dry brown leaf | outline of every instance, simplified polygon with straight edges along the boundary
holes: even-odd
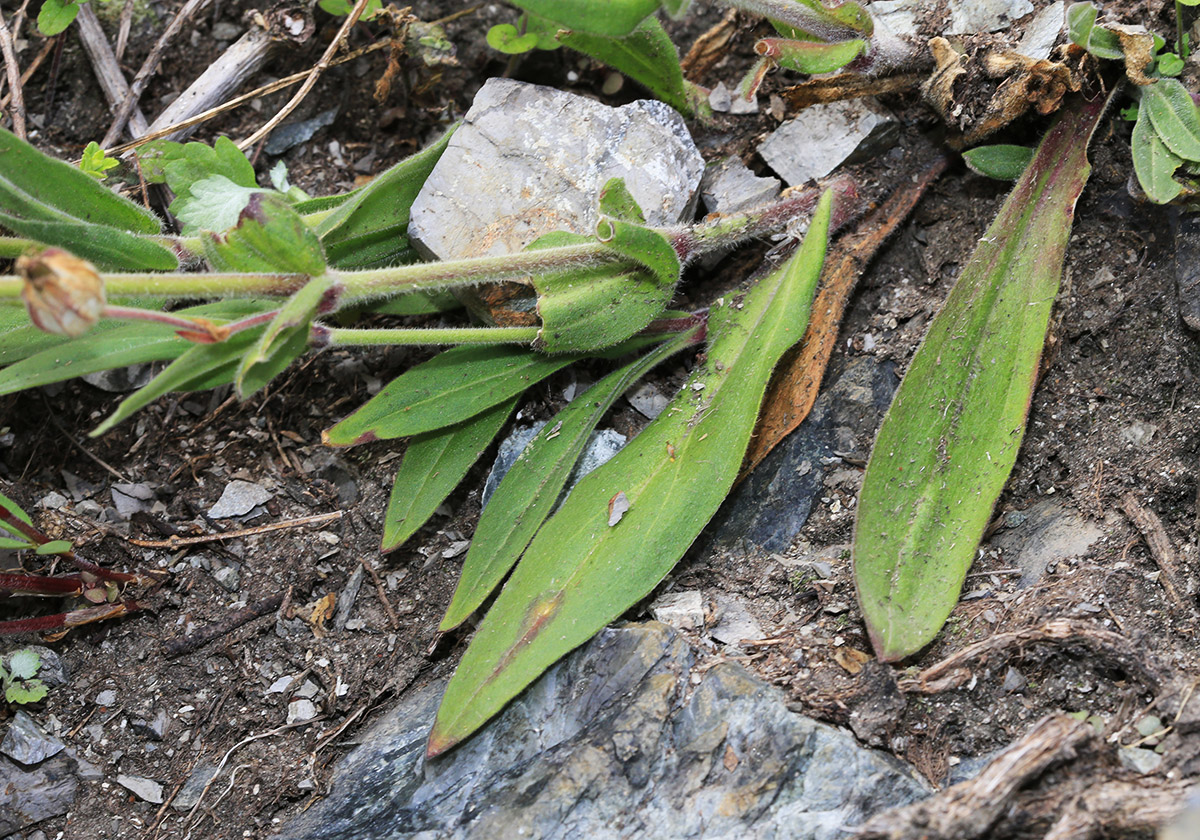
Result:
[[[723,765],[727,771],[732,772],[735,770],[740,762],[738,757],[731,746],[727,744],[723,759]]]
[[[316,602],[307,620],[311,627],[316,638],[323,638],[325,634],[325,622],[333,616],[336,600],[336,593],[331,592],[326,595]]]
[[[851,675],[856,675],[861,672],[865,664],[872,658],[871,654],[852,648],[844,647],[835,649],[834,658],[838,665],[840,666]]]
[[[846,303],[858,278],[881,245],[908,215],[926,190],[947,168],[950,159],[943,155],[935,159],[916,180],[908,182],[865,219],[856,231],[843,237],[827,256],[821,287],[813,304],[809,328],[802,342],[785,356],[773,375],[739,480],[744,479],[780,441],[798,427],[810,411],[835,344]]]

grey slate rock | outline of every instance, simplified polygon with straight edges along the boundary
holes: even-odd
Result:
[[[62,751],[65,746],[59,739],[50,735],[23,710],[19,710],[8,725],[3,740],[0,744],[0,752],[25,766],[38,764]]]
[[[177,811],[188,811],[196,805],[205,788],[217,773],[217,765],[212,763],[202,763],[195,767],[171,803],[171,807]]]
[[[1171,217],[1175,246],[1175,273],[1182,319],[1191,330],[1200,331],[1200,217],[1193,214],[1182,214],[1174,211]]]
[[[260,485],[242,480],[233,480],[225,487],[218,502],[209,509],[208,516],[215,518],[230,518],[244,515],[249,513],[257,506],[265,503],[273,498],[274,494]]]
[[[1004,564],[1020,568],[1023,573],[1017,584],[1019,589],[1028,588],[1039,581],[1051,563],[1088,554],[1089,547],[1104,534],[1100,527],[1089,521],[1075,510],[1056,500],[1044,500],[1023,511],[1008,514],[1005,521],[1007,527],[996,534],[989,543],[989,548],[1001,550]]]
[[[66,813],[75,800],[79,782],[76,772],[77,763],[64,751],[27,770],[6,758],[0,758],[0,836],[4,836],[31,826],[43,820]]]
[[[948,5],[949,19],[947,34],[973,34],[983,32],[994,32],[1006,29],[1016,20],[1034,11],[1034,7],[1029,0],[950,0]]]
[[[786,122],[768,136],[758,148],[759,153],[768,164],[790,186],[801,185],[826,176],[844,163],[855,163],[877,156],[892,146],[899,137],[899,123],[873,100],[857,99],[844,102],[814,105],[805,109],[796,117]]]
[[[768,202],[778,197],[782,186],[778,179],[757,176],[738,157],[730,157],[707,166],[700,186],[701,198],[707,213],[728,213]]]
[[[860,747],[851,735],[789,711],[781,693],[729,661],[708,668],[691,694],[693,657],[680,635],[663,624],[650,622],[607,630],[555,666],[466,743],[436,760],[423,761],[425,740],[444,686],[433,684],[413,693],[369,732],[336,771],[330,795],[288,824],[279,836],[291,840],[536,837],[541,838],[742,838],[834,840],[875,812],[924,797],[930,791],[893,757]]]
[[[532,440],[545,425],[544,420],[529,426],[520,426],[513,429],[498,448],[496,458],[486,479],[481,498],[483,507],[487,505],[498,486]],[[612,429],[598,429],[590,435],[578,462],[570,475],[564,488],[564,494],[569,492],[583,477],[605,463],[617,454],[628,440],[624,435]]]
[[[484,84],[413,204],[408,236],[426,256],[444,259],[502,254],[521,250],[540,235],[560,229],[591,235],[598,218],[598,194],[609,179],[621,176],[651,225],[674,224],[691,213],[704,164],[679,114],[662,102],[640,100],[615,109],[572,93],[494,77]]]
[[[852,361],[841,375],[818,396],[812,410],[801,426],[776,447],[724,503],[715,520],[714,542],[731,547],[743,543],[772,552],[785,551],[807,521],[814,503],[823,491],[823,461],[832,457],[834,452],[852,450],[858,438],[871,439],[891,400],[898,382],[892,363],[878,364],[873,357],[861,357]]]

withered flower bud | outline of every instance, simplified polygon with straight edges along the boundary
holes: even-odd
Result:
[[[39,253],[21,256],[16,263],[16,270],[25,280],[22,295],[31,321],[44,332],[72,337],[80,336],[92,327],[100,317],[106,305],[104,284],[95,267],[89,262],[57,248],[48,248]]]

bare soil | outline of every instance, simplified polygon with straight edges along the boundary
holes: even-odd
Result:
[[[452,546],[471,535],[485,466],[478,466],[440,514],[402,550],[379,557],[383,511],[402,446],[380,444],[330,454],[319,434],[420,355],[408,351],[332,352],[308,357],[256,398],[240,404],[227,391],[167,397],[100,439],[86,435],[120,398],[81,382],[0,398],[0,424],[14,435],[0,454],[1,487],[36,513],[42,528],[75,541],[82,555],[108,566],[166,571],[164,584],[145,595],[147,609],[127,619],[81,628],[54,645],[72,676],[32,712],[102,773],[83,784],[72,812],[38,826],[49,838],[260,837],[322,795],[332,766],[352,747],[356,734],[405,691],[451,673],[467,639],[435,633],[462,562]],[[1120,507],[1126,493],[1156,514],[1189,582],[1200,541],[1197,470],[1200,345],[1180,322],[1168,215],[1129,199],[1128,124],[1115,118],[1094,144],[1092,179],[1079,205],[1065,279],[1021,457],[997,509],[998,532],[1022,528],[1020,512],[1054,499],[1103,530],[1090,551],[1059,563],[1023,590],[1005,555],[984,545],[961,603],[936,643],[899,670],[863,663],[854,651],[870,651],[855,604],[848,554],[856,494],[870,434],[827,471],[826,490],[796,542],[783,555],[692,552],[663,586],[744,595],[770,640],[743,661],[788,691],[797,709],[840,725],[911,762],[938,785],[955,766],[1000,749],[1052,711],[1085,712],[1122,744],[1139,740],[1131,729],[1154,695],[1135,675],[1081,645],[1023,644],[969,663],[970,679],[946,691],[900,695],[896,683],[993,634],[1067,617],[1119,632],[1178,675],[1198,674],[1196,600],[1173,608],[1145,542]],[[415,151],[467,108],[478,85],[507,67],[482,41],[488,26],[508,12],[488,5],[446,25],[461,66],[434,71],[412,66],[384,104],[370,96],[386,62],[386,50],[327,72],[296,116],[341,106],[339,120],[284,156],[293,182],[315,195],[345,189]],[[1006,187],[959,168],[944,176],[864,276],[845,321],[834,369],[863,353],[903,366],[1004,196]],[[109,119],[85,56],[69,33],[55,77],[45,66],[25,86],[28,110],[42,118],[34,142],[67,159],[105,132]],[[212,28],[240,21],[245,6],[221,2],[187,32],[141,100],[151,117],[223,48]],[[856,170],[868,200],[885,196],[938,128],[914,96],[888,99],[905,124],[897,150]],[[113,482],[144,483],[154,491],[154,508],[126,523],[71,513],[37,508],[51,490],[66,495],[76,477],[85,496],[108,509]],[[222,762],[235,769],[184,814],[143,801],[117,784],[118,773],[158,780],[172,797],[198,765]],[[752,148],[786,114],[776,106],[755,117],[727,118],[698,135],[705,154],[737,153],[762,170]],[[516,70],[519,77],[599,96],[609,71],[564,52],[538,56]],[[234,478],[253,481],[276,492],[260,517],[231,524],[204,515]],[[341,519],[172,550],[135,546],[128,539],[159,540],[269,524],[338,511]],[[202,126],[197,139],[247,135],[277,109],[287,94],[275,94]],[[171,642],[283,594],[283,604],[190,652],[170,656]],[[130,77],[179,3],[170,0],[137,17],[124,64]],[[318,11],[318,34],[308,46],[279,53],[260,81],[312,66],[338,22]],[[746,63],[752,34],[744,31],[704,83],[735,80]],[[316,687],[317,719],[288,726],[288,704],[307,680]],[[726,262],[720,282],[734,284],[753,267],[766,245],[744,249]],[[1078,768],[1092,779],[1129,777],[1109,756]],[[564,382],[535,390],[530,416],[556,405]],[[161,742],[132,725],[162,710],[170,722]],[[453,12],[452,4],[418,3],[413,12],[429,21]],[[797,574],[796,560],[827,561],[829,576]],[[1159,774],[1195,772],[1170,752]],[[624,406],[613,423],[632,432],[640,421]],[[704,8],[679,43],[717,18]],[[227,566],[240,581],[231,592],[214,575]],[[298,676],[286,692],[266,693],[280,676]],[[1013,142],[1035,138],[1045,123],[1034,122]],[[628,82],[608,102],[639,96]],[[116,703],[100,707],[96,695],[111,688]],[[41,42],[33,37],[22,58],[27,62]],[[698,633],[697,648],[720,656]],[[1004,687],[1011,667],[1022,680]]]

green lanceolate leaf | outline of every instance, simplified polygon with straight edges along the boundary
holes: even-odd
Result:
[[[419,153],[400,162],[351,195],[337,207],[306,219],[320,237],[331,265],[344,269],[377,267],[411,261],[415,256],[406,236],[413,201],[446,148],[453,133],[451,128],[436,142]],[[306,202],[296,206],[301,213],[306,213]]]
[[[319,239],[287,201],[277,194],[256,192],[239,216],[237,226],[223,233],[207,233],[203,240],[206,257],[216,271],[293,273],[314,276],[323,274],[326,268],[324,254]]]
[[[462,308],[463,304],[450,292],[419,292],[403,295],[392,299],[370,304],[370,311],[382,314],[401,316],[408,316],[434,314],[452,311]]]
[[[161,222],[153,213],[115,193],[75,167],[47,156],[6,130],[0,129],[0,207],[7,212],[27,218],[45,221],[74,221],[114,228],[135,233],[156,234],[161,231]]]
[[[621,37],[606,36],[568,29],[559,32],[557,39],[561,44],[609,65],[645,87],[656,97],[687,116],[694,110],[688,91],[691,85],[683,79],[678,52],[656,17],[648,17],[631,32]]]
[[[1033,156],[1033,149],[1026,146],[997,144],[999,145],[980,146],[963,153],[963,157],[968,167],[978,174],[999,180],[1016,180],[1024,172]]]
[[[660,6],[660,0],[609,0],[603,3],[597,3],[592,0],[514,0],[514,5],[535,15],[549,19],[562,28],[593,35],[611,37],[621,37],[629,34]]]
[[[916,354],[883,422],[867,468],[859,500],[853,554],[858,597],[876,653],[882,660],[895,660],[917,651],[936,635],[953,608],[995,502],[1008,477],[1019,450],[1051,310],[1059,286],[1074,207],[1088,177],[1087,142],[1106,104],[1099,98],[1091,103],[1072,102],[1041,143],[1033,160],[982,239]]]
[[[25,218],[0,210],[0,225],[20,235],[48,245],[60,247],[94,263],[102,270],[121,271],[171,271],[178,267],[178,260],[172,251],[152,240],[114,227],[71,220],[49,221]],[[0,194],[0,206],[8,207],[7,197]]]
[[[1068,36],[1070,40],[1100,58],[1111,60],[1120,60],[1124,58],[1124,53],[1117,35],[1110,30],[1096,24],[1098,8],[1092,2],[1080,2],[1071,4],[1067,11]]]
[[[758,281],[747,293],[728,296],[711,308],[708,325],[710,341],[705,360],[669,407],[611,461],[582,480],[538,533],[485,618],[446,691],[426,749],[429,756],[443,752],[467,737],[561,656],[581,644],[648,594],[677,562],[726,497],[741,465],[770,375],[780,356],[803,336],[822,264],[828,235],[831,199],[827,193],[818,207],[803,247],[783,266]]]
[[[29,515],[14,501],[5,495],[0,493],[0,507],[2,507],[11,515],[27,525],[32,527],[33,523]],[[18,536],[24,536],[20,531],[0,520],[0,527]]]
[[[1131,150],[1134,167],[1140,186],[1150,200],[1162,204],[1172,202],[1182,191],[1184,187],[1174,179],[1174,174],[1183,163],[1182,159],[1171,151],[1164,143],[1144,111],[1139,113],[1131,138]]]
[[[1151,84],[1141,88],[1139,113],[1146,113],[1159,136],[1170,151],[1183,158],[1194,161],[1200,161],[1200,113],[1187,90],[1177,79],[1160,79]]]
[[[396,476],[386,513],[381,551],[388,552],[398,548],[423,525],[455,488],[502,428],[518,400],[513,397],[455,425],[416,436],[409,443]]]
[[[504,346],[464,346],[451,349],[409,370],[391,382],[359,409],[322,434],[327,445],[346,446],[378,440],[410,436],[456,424],[515,396],[578,358],[570,356],[548,357],[528,349]]]
[[[335,285],[331,277],[324,275],[312,279],[289,298],[241,361],[234,382],[240,397],[244,400],[263,386],[306,349],[310,325]]]
[[[203,390],[232,381],[241,358],[256,339],[260,330],[247,330],[238,333],[223,342],[194,345],[180,355],[148,384],[122,401],[114,412],[89,434],[94,437],[103,434],[150,403],[169,392]]]
[[[616,400],[656,365],[693,343],[695,330],[664,343],[651,352],[610,374],[574,400],[539,431],[503,479],[481,516],[463,565],[460,581],[439,630],[447,631],[459,625],[482,604],[513,566],[557,501],[596,425]]]
[[[776,30],[786,38],[801,40],[833,40],[855,35],[870,37],[873,33],[874,22],[866,8],[851,0],[839,3],[823,3],[819,0],[795,0],[794,4],[787,3],[771,4],[764,12]],[[735,0],[732,5],[743,5]]]
[[[113,322],[102,322],[82,337],[70,339],[47,335],[34,327],[29,328],[33,352],[25,353],[26,348],[17,342],[9,344],[0,336],[0,363],[7,363],[0,371],[0,394],[7,394],[106,370],[142,363],[173,359],[195,345],[176,336],[172,327],[142,323]],[[230,300],[179,310],[173,314],[185,317],[201,317],[224,323],[264,311],[275,306],[270,301]],[[43,336],[47,339],[44,343],[32,341]]]

